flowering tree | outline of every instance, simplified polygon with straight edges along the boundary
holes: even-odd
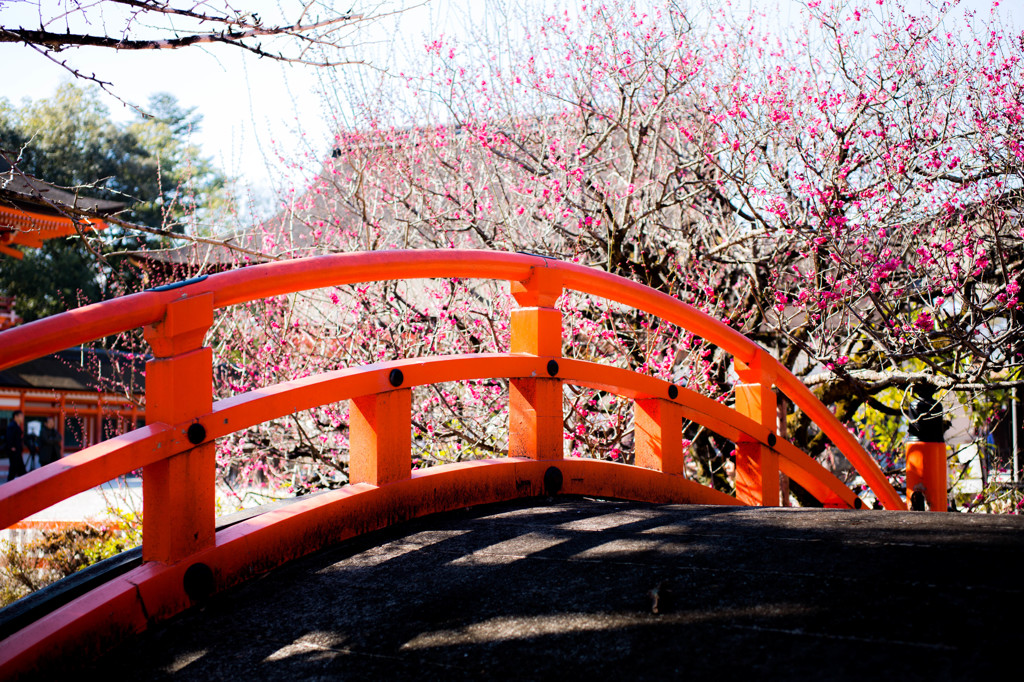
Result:
[[[1021,284],[1024,235],[1020,214],[1024,153],[1023,36],[1008,34],[996,20],[967,19],[968,30],[951,30],[945,23],[953,2],[913,16],[898,3],[808,3],[800,25],[772,32],[765,16],[621,0],[536,16],[525,9],[501,13],[499,30],[482,26],[472,42],[431,35],[416,66],[403,71],[399,87],[348,101],[355,115],[339,118],[334,152],[310,188],[285,197],[284,210],[249,245],[274,256],[377,248],[466,247],[536,252],[595,266],[652,285],[700,308],[760,342],[818,393],[840,418],[866,429],[865,408],[898,414],[904,405],[880,402],[880,392],[924,383],[964,396],[1021,385]],[[244,325],[257,325],[268,355],[236,389],[271,380],[273,375],[427,352],[506,349],[508,295],[474,282],[424,286],[391,284],[274,301],[272,314],[248,315],[223,328],[239,346]],[[730,401],[735,378],[729,358],[679,329],[567,293],[561,303],[571,341],[564,353],[632,366]],[[500,383],[438,391],[424,398],[420,457],[437,458],[501,451]],[[630,411],[607,396],[568,392],[567,445],[575,454],[630,458]],[[719,486],[728,445],[691,426],[686,433],[697,470]],[[326,463],[345,447],[343,407],[306,421],[323,426],[315,452]],[[825,441],[805,415],[794,411],[783,423],[788,436],[815,455],[825,453]],[[300,355],[274,352],[281,342],[305,347]]]

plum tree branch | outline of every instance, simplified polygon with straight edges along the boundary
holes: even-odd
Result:
[[[119,50],[176,50],[198,45],[224,44],[234,46],[261,57],[286,62],[325,67],[362,63],[361,59],[333,58],[330,53],[345,50],[349,47],[342,32],[359,23],[376,20],[404,10],[382,11],[370,15],[344,11],[322,17],[310,17],[317,3],[304,2],[294,20],[266,21],[256,13],[227,4],[219,11],[198,11],[199,4],[187,9],[162,0],[111,0],[108,4],[124,9],[124,16],[110,19],[92,5],[75,4],[72,8],[45,14],[43,5],[38,5],[38,27],[0,24],[0,43],[21,43],[48,54],[61,52],[70,48],[89,47]],[[268,39],[300,46],[292,51],[284,46],[277,48],[265,47],[263,41]],[[95,31],[72,30],[80,25],[100,27]],[[310,47],[322,48],[317,56],[310,56]],[[77,77],[81,77],[74,68],[64,64]],[[54,30],[53,25],[60,25],[65,30]]]

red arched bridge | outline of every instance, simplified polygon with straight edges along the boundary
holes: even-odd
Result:
[[[141,566],[106,583],[7,638],[0,651],[0,671],[20,671],[71,642],[101,642],[187,609],[197,591],[206,595],[332,543],[397,522],[441,511],[556,492],[651,502],[778,506],[780,471],[793,479],[828,507],[862,508],[861,499],[794,444],[777,437],[774,386],[806,412],[852,463],[886,509],[906,509],[904,501],[855,438],[804,385],[759,346],[721,322],[665,294],[605,272],[533,255],[450,250],[356,253],[273,263],[220,273],[77,309],[0,333],[0,369],[75,345],[141,327],[154,353],[146,374],[147,426],[69,456],[0,487],[0,527],[5,528],[68,497],[138,469],[143,469],[144,529]],[[328,372],[213,401],[212,350],[203,344],[215,310],[301,290],[358,283],[415,278],[483,278],[509,281],[517,306],[511,313],[510,352],[406,359]],[[349,486],[309,498],[215,532],[215,439],[272,419],[339,400],[351,400]],[[733,355],[739,379],[734,409],[682,387],[634,371],[562,357],[562,318],[554,303],[568,288],[637,308],[696,334]],[[410,390],[420,385],[487,378],[509,379],[509,456],[412,471],[410,451]],[[602,390],[632,399],[635,405],[635,465],[587,459],[563,459],[562,385],[566,383]],[[684,477],[683,420],[695,421],[736,443],[736,498]]]

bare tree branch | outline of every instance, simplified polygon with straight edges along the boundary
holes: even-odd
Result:
[[[211,7],[206,3],[189,8],[175,7],[169,2],[158,0],[110,0],[107,5],[115,5],[123,11],[117,19],[107,18],[92,5],[73,4],[70,9],[59,11],[55,8],[47,15],[43,4],[38,4],[38,27],[0,25],[0,43],[22,43],[48,55],[77,47],[95,47],[118,50],[173,50],[198,45],[224,44],[234,46],[254,54],[279,61],[324,67],[358,63],[362,61],[331,56],[351,46],[344,31],[359,23],[378,19],[403,10],[379,12],[372,15],[353,13],[352,9],[321,18],[311,16],[314,9],[325,9],[314,2],[303,2],[294,20],[266,23],[258,14],[225,3],[219,10],[197,11],[198,6]],[[71,30],[80,26],[98,25],[99,31]],[[59,62],[77,77],[82,75],[64,62]],[[274,48],[262,44],[266,38],[281,46]],[[321,48],[315,56],[309,52],[312,47]]]

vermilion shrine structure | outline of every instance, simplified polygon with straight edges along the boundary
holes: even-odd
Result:
[[[907,504],[861,445],[812,393],[764,349],[721,322],[663,293],[603,271],[526,254],[449,250],[354,253],[271,263],[216,274],[89,306],[0,332],[0,368],[141,326],[153,352],[146,374],[147,426],[87,448],[0,487],[0,527],[7,527],[66,498],[137,469],[143,469],[144,505],[143,563],[11,635],[0,648],[0,676],[29,669],[42,658],[74,648],[102,649],[117,637],[185,610],[196,600],[332,543],[411,518],[466,506],[557,493],[654,502],[779,506],[779,472],[791,477],[826,506],[859,509],[868,505],[797,445],[778,437],[775,388],[806,412],[856,468],[885,509],[906,509]],[[301,378],[213,402],[212,350],[203,343],[215,310],[303,290],[365,282],[420,278],[478,278],[509,281],[517,307],[511,313],[511,344],[508,352],[404,359]],[[214,440],[265,421],[341,400],[351,401],[349,484],[216,531]],[[740,380],[733,408],[666,381],[621,368],[563,357],[562,315],[555,302],[569,288],[641,310],[697,334],[732,355]],[[410,451],[410,393],[418,385],[501,377],[509,380],[509,456],[412,471]],[[635,407],[635,465],[563,457],[563,384],[589,387],[632,399]],[[696,422],[737,443],[735,498],[686,478],[681,431],[683,420]],[[919,442],[909,452],[908,489],[922,488],[933,510],[945,509],[945,446]]]
[[[106,390],[93,379],[97,369],[110,375],[111,362],[116,354],[82,348],[72,350],[65,347],[60,354],[36,358],[28,365],[0,373],[0,426],[5,426],[7,417],[15,410],[21,410],[29,420],[55,417],[62,443],[68,452],[100,442],[113,431],[122,431],[125,424],[135,425],[143,415],[134,398]],[[22,173],[0,158],[0,258],[24,259],[24,252],[18,248],[41,248],[46,241],[94,231],[106,230],[108,226],[103,218],[126,207],[122,202],[89,198]],[[2,296],[0,300],[0,330],[16,326],[22,322],[14,310],[14,298]],[[88,211],[92,217],[79,217],[82,211]]]

